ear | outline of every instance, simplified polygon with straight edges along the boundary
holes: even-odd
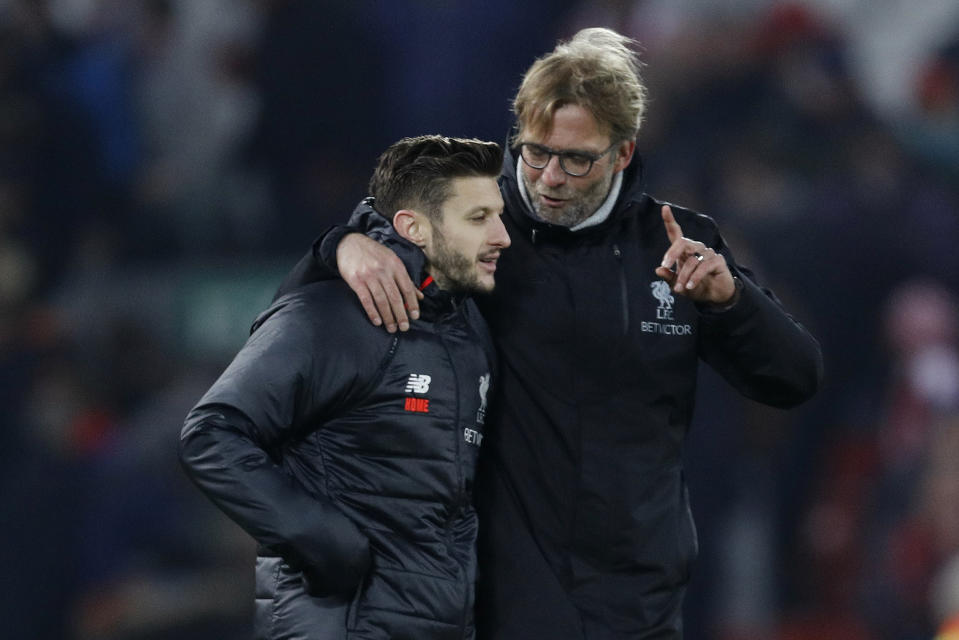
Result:
[[[614,169],[614,173],[621,171],[629,165],[635,151],[636,143],[634,139],[621,143],[615,154]]]
[[[426,216],[413,210],[403,209],[395,213],[393,219],[393,224],[399,235],[422,249],[426,246],[431,236],[431,226],[429,221]]]

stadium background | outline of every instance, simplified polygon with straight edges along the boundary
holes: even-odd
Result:
[[[503,141],[509,124],[509,101],[528,63],[582,26],[607,25],[641,40],[652,102],[639,140],[650,192],[714,215],[741,261],[755,268],[823,343],[828,377],[821,395],[797,412],[772,411],[736,397],[706,370],[689,444],[688,475],[702,547],[687,605],[688,640],[929,640],[959,608],[959,6],[954,0],[536,0],[323,2],[300,0],[0,0],[0,512],[2,516],[0,636],[29,640],[242,638],[248,635],[252,587],[252,543],[190,486],[176,464],[175,447],[182,418],[242,343],[250,322],[288,269],[323,227],[344,220],[361,196],[378,152],[401,136],[435,132]]]

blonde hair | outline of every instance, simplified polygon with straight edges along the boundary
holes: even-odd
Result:
[[[571,40],[560,42],[553,51],[536,60],[526,73],[512,105],[519,124],[519,135],[526,132],[543,133],[549,131],[555,111],[568,104],[578,105],[591,113],[604,132],[609,134],[612,141],[636,139],[647,103],[647,91],[640,78],[641,63],[633,49],[635,41],[606,28],[587,28],[576,33]]]

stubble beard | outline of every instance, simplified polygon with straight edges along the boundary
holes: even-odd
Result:
[[[430,272],[440,288],[447,291],[470,294],[487,293],[492,289],[480,282],[476,269],[476,261],[452,249],[438,226],[433,227],[433,239],[432,256],[427,258]]]
[[[526,190],[536,214],[545,221],[558,226],[572,227],[584,221],[596,212],[607,196],[612,183],[612,172],[610,171],[603,179],[596,182],[590,188],[583,192],[577,192],[569,185],[551,192],[544,187],[540,187],[548,196],[563,199],[569,198],[567,205],[560,209],[555,208],[544,205],[535,186],[524,173],[522,177]]]

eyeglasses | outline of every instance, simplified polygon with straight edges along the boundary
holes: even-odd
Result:
[[[589,173],[594,163],[616,148],[619,143],[618,140],[597,155],[582,151],[558,151],[542,145],[533,143],[522,143],[518,145],[522,159],[529,166],[534,169],[541,170],[547,166],[554,155],[558,157],[561,169],[567,174],[574,177],[582,177]]]

